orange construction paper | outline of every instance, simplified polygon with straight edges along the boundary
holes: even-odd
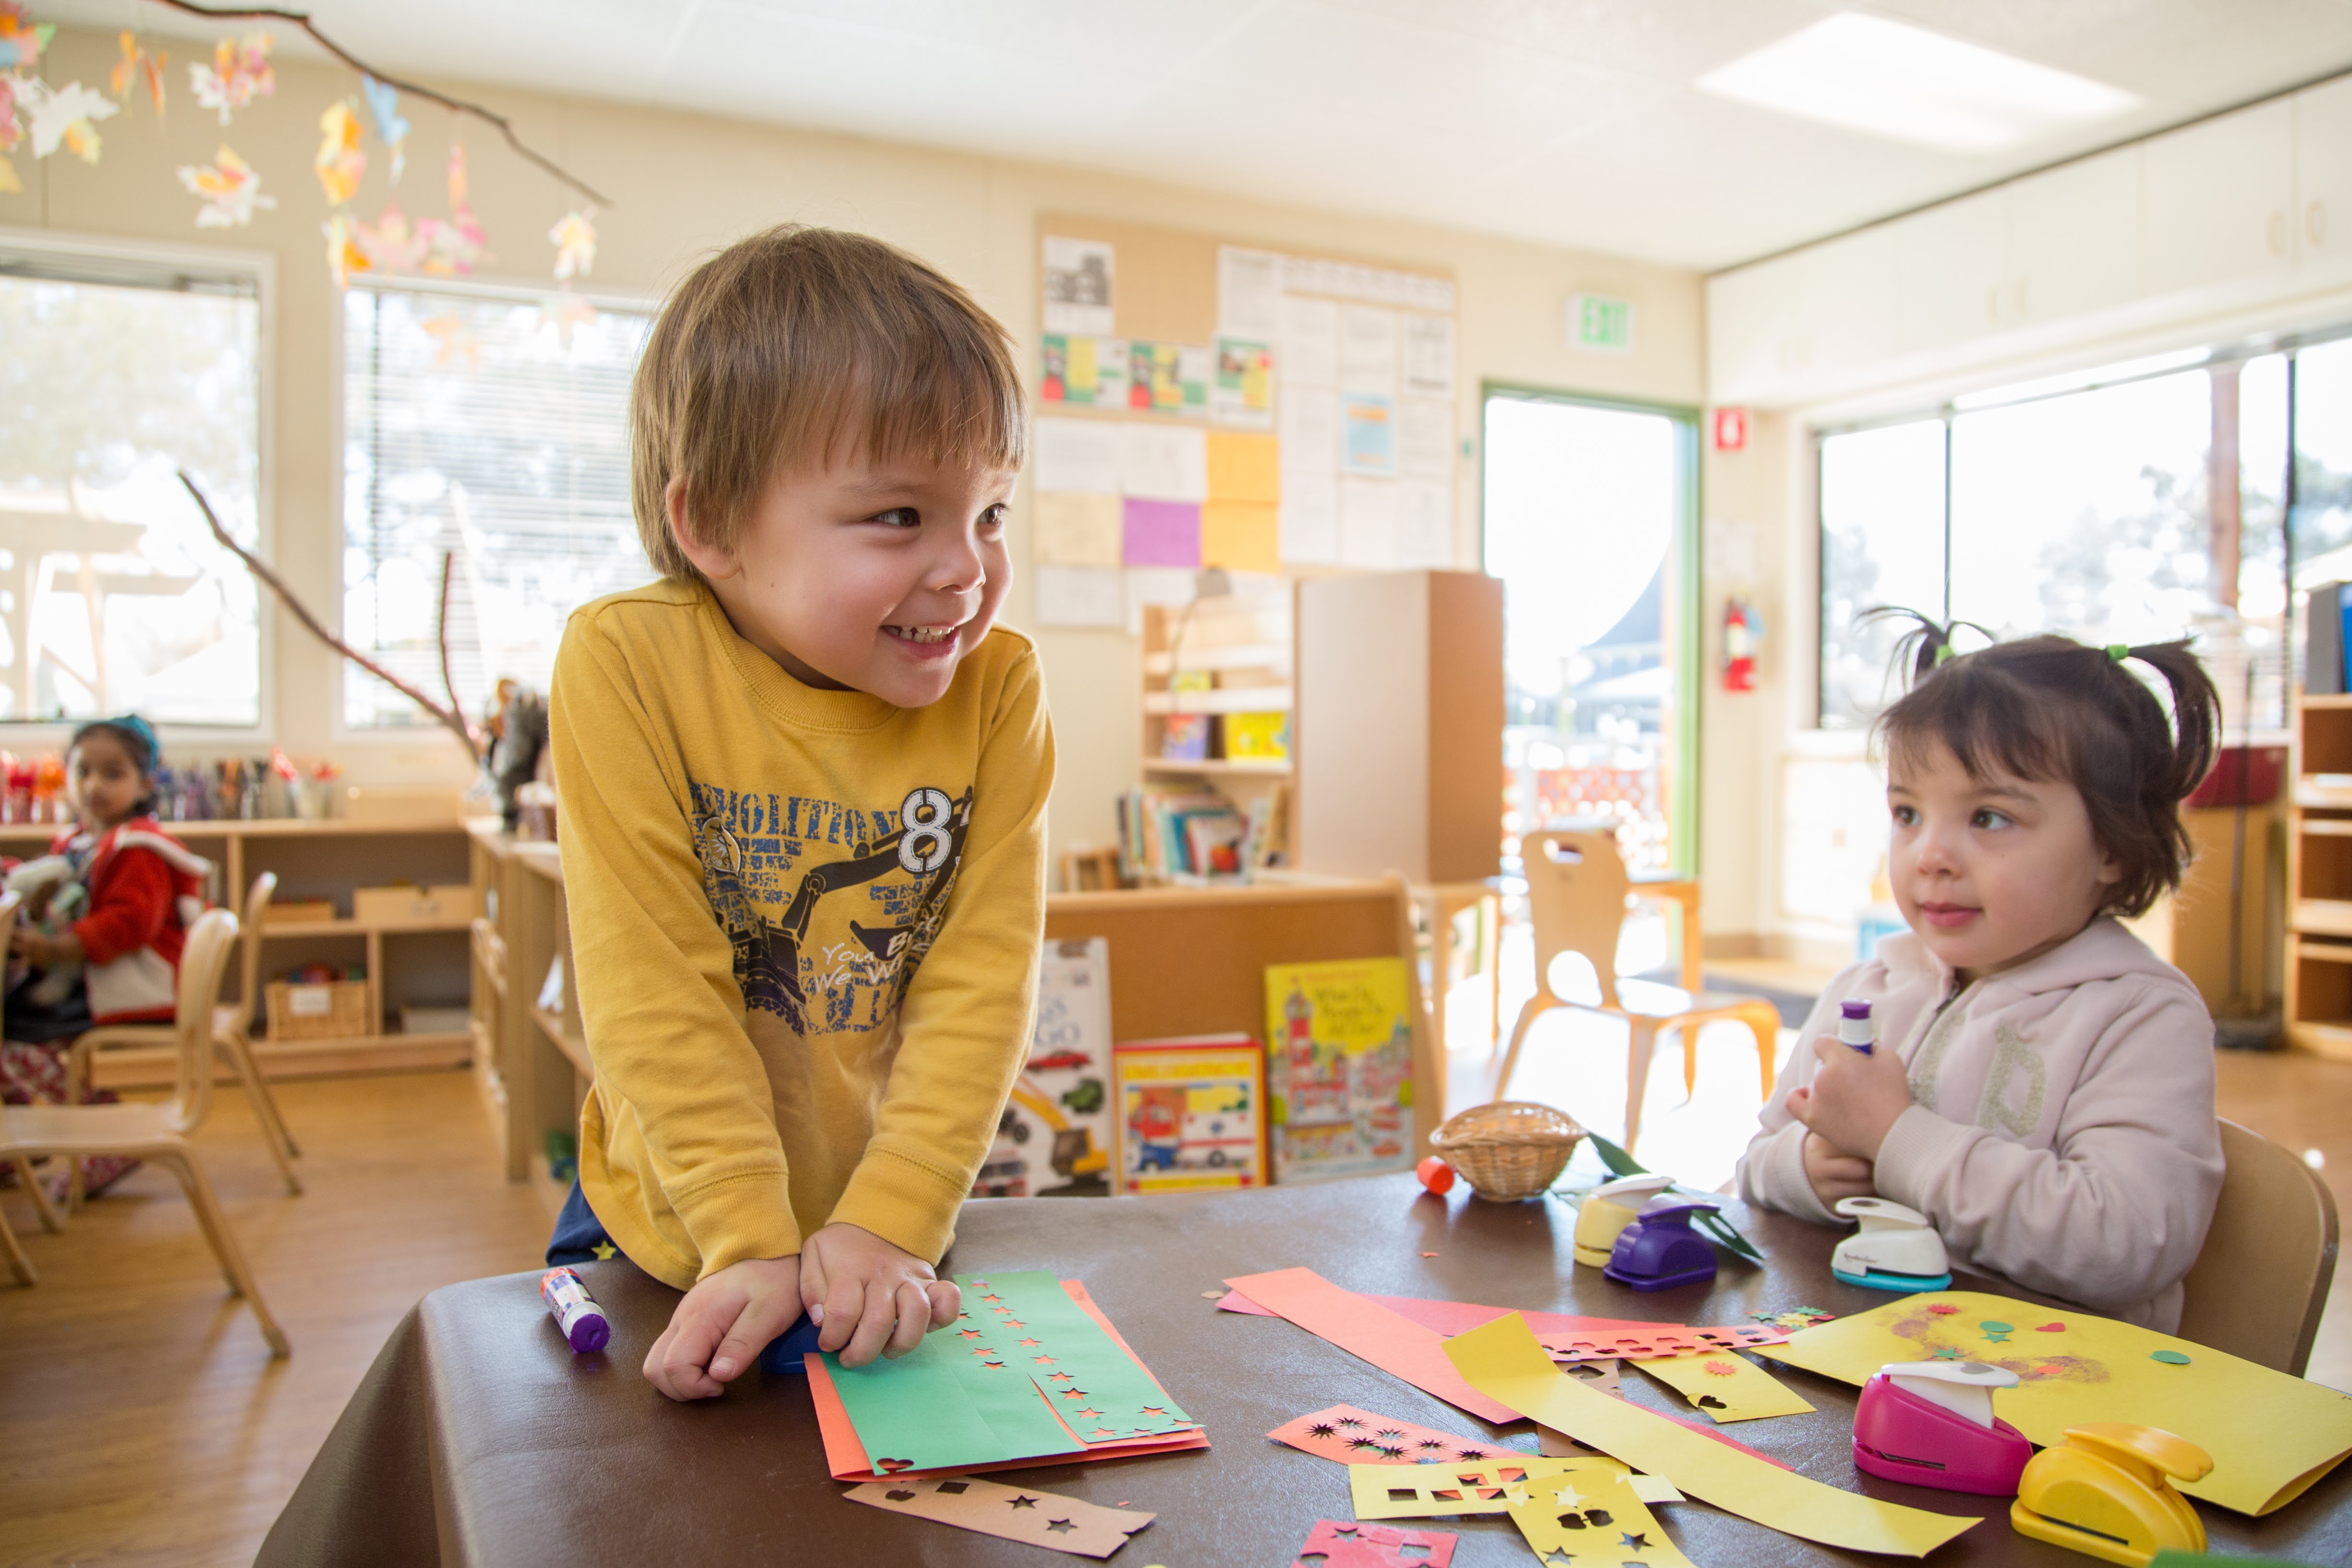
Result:
[[[1494,1443],[1460,1436],[1341,1405],[1297,1417],[1265,1435],[1270,1438],[1308,1453],[1344,1464],[1396,1465],[1404,1466],[1475,1462],[1507,1452]]]
[[[1195,1430],[1151,1437],[1087,1443],[1084,1450],[1063,1455],[1038,1456],[957,1469],[911,1470],[885,1475],[871,1469],[868,1459],[821,1355],[809,1353],[803,1358],[830,1475],[834,1479],[856,1482],[973,1473],[1206,1448],[1210,1446],[1204,1431]],[[1063,1281],[1062,1289],[1156,1384],[1157,1378],[1094,1301],[1079,1281]]]
[[[1365,1361],[1480,1418],[1502,1425],[1519,1419],[1518,1412],[1472,1387],[1448,1360],[1441,1334],[1328,1281],[1309,1269],[1297,1268],[1225,1280],[1253,1301]]]

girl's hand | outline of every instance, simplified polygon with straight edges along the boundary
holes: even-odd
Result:
[[[1843,1155],[1818,1134],[1808,1132],[1802,1143],[1803,1169],[1811,1186],[1823,1206],[1833,1209],[1836,1203],[1849,1197],[1875,1197],[1874,1167],[1872,1162]]]
[[[1815,1040],[1813,1049],[1819,1064],[1810,1087],[1793,1090],[1785,1103],[1790,1113],[1838,1153],[1858,1160],[1874,1162],[1889,1131],[1914,1101],[1908,1086],[1906,1064],[1894,1051],[1883,1049],[1867,1054],[1827,1037]]]
[[[51,967],[62,963],[79,962],[84,956],[80,939],[69,933],[53,937],[36,930],[20,927],[12,934],[9,950],[37,967]]]

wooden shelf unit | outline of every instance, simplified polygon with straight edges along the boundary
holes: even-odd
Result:
[[[256,1057],[272,1076],[324,1075],[467,1065],[475,1051],[470,1031],[409,1034],[399,1030],[395,1014],[402,1005],[457,1006],[467,993],[464,921],[425,924],[359,921],[341,913],[334,920],[264,924],[262,981],[308,962],[365,963],[375,1033],[331,1040],[268,1040],[259,998],[236,997],[241,967],[232,962],[224,993],[251,1009]],[[382,822],[340,819],[232,819],[164,822],[164,830],[213,864],[205,890],[209,900],[239,912],[251,879],[265,870],[277,873],[281,900],[331,899],[339,911],[349,909],[354,887],[407,883],[457,883],[466,875],[467,828],[460,821]],[[174,1069],[173,1052],[161,1049],[100,1051],[92,1070],[100,1086],[117,1089],[169,1086]],[[61,827],[56,824],[0,823],[0,852],[26,859],[44,852]]]
[[[571,1184],[553,1180],[545,1146],[550,1131],[577,1135],[580,1110],[594,1077],[576,996],[560,856],[555,844],[514,840],[488,821],[471,827],[471,867],[478,914],[470,929],[476,1079],[510,1181],[532,1183],[551,1207],[560,1206]],[[550,967],[560,956],[564,969],[560,1007],[551,1010],[539,1005]]]
[[[2352,1061],[2352,695],[2297,695],[2293,728],[2294,783],[2288,811],[2288,928],[2284,981],[2286,1037],[2291,1048]]]
[[[1148,791],[1184,789],[1221,796],[1243,813],[1271,812],[1276,828],[1261,852],[1289,859],[1293,765],[1289,758],[1231,758],[1222,756],[1225,714],[1292,712],[1295,702],[1295,646],[1291,599],[1286,594],[1254,599],[1213,597],[1178,607],[1147,606],[1144,612],[1142,754],[1139,769]],[[1169,718],[1181,715],[1212,715],[1210,757],[1191,760],[1164,756]],[[1152,885],[1226,885],[1239,879],[1146,872],[1142,879]],[[1213,684],[1210,690],[1174,691],[1179,674],[1204,675]]]

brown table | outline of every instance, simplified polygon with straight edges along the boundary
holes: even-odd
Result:
[[[801,1563],[853,1567],[1084,1562],[843,1501],[824,1466],[803,1380],[748,1374],[715,1402],[675,1406],[644,1382],[637,1366],[677,1295],[618,1260],[582,1269],[616,1328],[608,1355],[572,1357],[540,1305],[533,1272],[471,1281],[434,1291],[401,1323],[264,1544],[259,1564],[397,1564],[444,1563],[523,1565]],[[1303,1263],[1355,1290],[1707,1325],[1805,1304],[1850,1314],[1887,1298],[1834,1282],[1826,1262],[1834,1234],[1771,1214],[1733,1211],[1773,1260],[1764,1270],[1727,1260],[1713,1287],[1635,1295],[1570,1262],[1571,1209],[1557,1202],[1507,1207],[1429,1197],[1403,1176],[1260,1192],[1145,1198],[980,1200],[966,1208],[950,1265],[961,1271],[1045,1267],[1078,1279],[1213,1440],[1209,1451],[997,1473],[998,1479],[1158,1514],[1113,1561],[1129,1568],[1289,1564],[1316,1519],[1351,1517],[1343,1468],[1265,1441],[1263,1434],[1297,1415],[1339,1403],[1467,1434],[1494,1430],[1282,1321],[1221,1312],[1203,1295],[1226,1277]],[[1938,1511],[1991,1516],[1932,1557],[1939,1568],[2004,1563],[2080,1568],[2093,1560],[2018,1536],[2005,1522],[2006,1504],[1860,1476],[1850,1463],[1852,1387],[1780,1368],[1817,1413],[1738,1424],[1734,1435],[1820,1480]],[[2342,1468],[2280,1512],[2259,1521],[2199,1504],[2216,1550],[2320,1564],[2352,1563],[2352,1474]],[[1895,1562],[1822,1549],[1696,1503],[1664,1506],[1662,1521],[1688,1556],[1709,1568],[1823,1562]],[[1464,1568],[1533,1562],[1507,1519],[1454,1521]],[[1622,1381],[1633,1399],[1663,1410],[1680,1402],[1628,1367]],[[1532,1450],[1532,1427],[1520,1422],[1500,1435]],[[1961,1279],[1963,1288],[2005,1290],[1996,1281]]]

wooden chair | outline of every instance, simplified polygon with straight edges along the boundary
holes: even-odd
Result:
[[[20,1186],[28,1195],[44,1228],[55,1232],[63,1225],[45,1189],[38,1184],[30,1156],[11,1160]],[[0,1213],[0,1249],[6,1252],[12,1274],[20,1285],[36,1284],[38,1275],[6,1222],[5,1213]],[[22,901],[21,894],[12,892],[0,894],[0,962],[4,962]]]
[[[2328,1186],[2292,1150],[2225,1119],[2219,1124],[2227,1170],[2207,1240],[2187,1277],[2179,1337],[2301,1377],[2307,1366],[2335,1270],[2338,1241],[2337,1212]]]
[[[261,930],[277,883],[275,873],[264,872],[250,884],[240,939],[241,985],[238,1003],[216,1005],[212,1011],[214,1050],[236,1073],[290,1195],[299,1195],[303,1189],[289,1160],[299,1153],[252,1049],[250,1025],[253,1008],[260,995]],[[93,1085],[95,1053],[109,1047],[169,1046],[176,1040],[174,1025],[111,1025],[85,1032],[72,1044],[68,1065],[68,1094],[74,1103],[85,1103]],[[79,1182],[69,1184],[68,1209],[79,1206]]]
[[[0,1106],[0,1159],[58,1157],[72,1161],[110,1155],[143,1159],[168,1170],[179,1180],[233,1293],[247,1300],[275,1355],[289,1354],[286,1336],[268,1311],[188,1138],[209,1111],[214,1069],[214,1009],[238,925],[236,916],[222,909],[202,915],[190,932],[180,967],[178,1012],[173,1030],[178,1049],[174,1093],[168,1102],[49,1106]]]
[[[1498,1100],[1510,1080],[1529,1028],[1538,1015],[1554,1008],[1577,1007],[1623,1019],[1629,1028],[1629,1078],[1624,1146],[1631,1151],[1637,1139],[1643,1099],[1657,1035],[1662,1030],[1677,1030],[1683,1041],[1686,1093],[1696,1089],[1696,1033],[1707,1022],[1726,1020],[1746,1023],[1753,1032],[1759,1053],[1762,1097],[1769,1099],[1780,1016],[1771,1002],[1753,996],[1696,993],[1636,980],[1622,989],[1613,969],[1631,883],[1612,834],[1603,831],[1553,831],[1528,834],[1522,841],[1535,946],[1537,991],[1518,1018],[1493,1087]],[[1601,990],[1599,1005],[1564,1000],[1551,990],[1549,972],[1557,956],[1572,951],[1590,960]]]

